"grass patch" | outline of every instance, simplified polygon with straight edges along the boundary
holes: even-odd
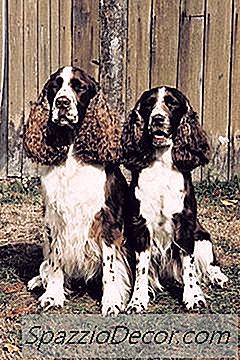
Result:
[[[12,204],[14,205],[21,204],[26,201],[36,205],[41,203],[41,199],[40,178],[23,178],[22,181],[14,179],[12,180],[4,180],[0,181],[0,204]]]
[[[14,179],[15,180],[4,180],[0,181],[0,204],[20,204],[29,199],[33,204],[40,204],[41,197],[40,180],[39,178],[23,178],[22,181]],[[194,185],[196,196],[198,201],[202,201],[207,200],[212,203],[219,203],[223,199],[235,200],[240,201],[240,176],[235,176],[230,180],[222,181],[217,179],[215,180],[211,180],[205,179],[200,182],[195,182]]]
[[[198,201],[211,203],[212,205],[235,206],[240,208],[240,177],[234,176],[231,180],[225,181],[204,179],[203,181],[194,184],[195,192]],[[225,202],[229,199],[229,203]]]

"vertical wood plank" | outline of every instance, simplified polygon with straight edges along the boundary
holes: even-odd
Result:
[[[126,103],[127,111],[133,108],[137,100],[143,91],[149,88],[150,78],[149,80],[150,70],[150,48],[151,6],[151,0],[142,0],[140,3],[133,0],[128,0],[128,24],[127,69],[127,88]]]
[[[71,26],[72,6],[72,1],[70,0],[60,0],[59,6],[60,16],[60,47],[59,51],[60,55],[60,66],[64,66],[69,65],[72,63],[72,30]]]
[[[30,111],[31,105],[36,99],[38,92],[38,63],[40,64],[41,60],[38,56],[38,44],[37,40],[38,34],[38,5],[37,1],[33,0],[24,1],[24,40],[23,44],[24,48],[24,93],[23,92],[24,100],[24,122],[26,122]],[[24,176],[37,176],[37,166],[31,162],[31,160],[26,157],[24,152],[23,157],[22,171]]]
[[[127,0],[101,0],[100,17],[100,33],[101,45],[100,50],[102,64],[101,65],[100,80],[102,87],[106,94],[111,105],[115,109],[124,117],[125,115],[125,105],[126,83],[126,52],[127,18]]]
[[[77,66],[82,68],[90,74],[97,80],[99,76],[99,66],[95,63],[99,63],[99,6],[98,1],[78,0],[73,0],[73,65]],[[95,64],[91,61],[93,60]]]
[[[230,176],[239,175],[240,173],[240,96],[239,92],[240,86],[240,0],[235,0],[235,4],[233,18],[233,37],[232,60],[232,68],[231,91],[231,101],[232,99],[231,108],[231,120],[232,120],[230,137],[231,143],[231,154],[230,158],[231,162],[230,171]]]
[[[204,0],[182,0],[181,3],[181,7],[183,12],[186,17],[198,17],[204,15]]]
[[[181,5],[180,37],[179,42],[179,52],[178,75],[178,86],[183,93],[188,97],[192,106],[199,116],[199,120],[201,123],[202,113],[202,92],[203,70],[203,51],[204,29],[204,0],[200,1],[194,1],[184,0]],[[194,171],[194,180],[198,182],[201,178],[201,169],[199,168]]]
[[[207,13],[208,13],[205,71],[204,121],[205,127],[211,139],[213,152],[212,160],[208,168],[208,173],[213,177],[227,179],[228,151],[228,144],[222,144],[219,140],[227,138],[228,134],[229,106],[229,66],[231,35],[231,22],[232,0],[227,0],[223,2],[220,0],[208,0]]]
[[[49,5],[50,17],[50,73],[52,73],[58,69],[60,65],[60,15],[59,0],[48,0],[50,1]]]
[[[0,30],[1,28],[0,35],[0,178],[5,178],[7,175],[7,145],[8,139],[7,135],[8,133],[7,126],[8,114],[7,116],[8,106],[8,98],[7,94],[8,90],[7,82],[8,62],[7,63],[8,51],[8,23],[7,19],[8,17],[7,0],[3,0],[3,1],[0,7]]]
[[[9,10],[8,14],[9,28],[9,102],[8,107],[9,107],[8,130],[8,176],[14,176],[21,177],[22,153],[22,142],[20,135],[22,128],[24,111],[23,78],[24,74],[23,63],[23,0],[12,0],[8,2]]]
[[[178,86],[186,95],[189,99],[193,107],[198,113],[200,115],[201,111],[202,83],[202,70],[203,40],[204,22],[203,18],[195,18],[183,17],[181,23],[180,40],[179,63],[179,77]]]
[[[153,0],[153,22],[152,29],[153,33],[152,46],[152,57],[151,64],[152,62],[151,77],[151,86],[166,85],[176,86],[177,78],[178,47],[179,31],[179,0]]]
[[[49,0],[39,0],[38,26],[38,75],[40,91],[43,84],[45,83],[49,76],[51,71],[50,66],[50,57],[51,59],[50,52],[50,13]],[[57,14],[53,14],[54,17],[57,17]]]

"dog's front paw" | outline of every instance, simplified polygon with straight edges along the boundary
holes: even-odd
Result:
[[[115,316],[124,311],[125,307],[125,306],[122,300],[121,302],[121,299],[112,299],[103,297],[102,302],[102,315],[105,316]]]
[[[146,310],[147,310],[149,300],[149,296],[140,298],[133,296],[130,302],[127,307],[126,312],[127,314],[140,313]]]
[[[44,310],[46,310],[52,307],[63,307],[65,299],[64,293],[60,291],[58,293],[47,291],[39,298],[39,299],[41,306]]]
[[[103,304],[102,307],[102,315],[105,316],[115,316],[119,314],[122,310],[120,309],[122,308],[115,304]]]
[[[33,278],[29,281],[28,280],[27,289],[31,291],[32,290],[37,287],[41,287],[42,285],[42,281],[41,276],[37,275],[39,276],[37,276]]]
[[[212,285],[214,285],[223,288],[228,281],[228,277],[222,272],[219,266],[212,266],[210,270],[209,277],[210,280]]]
[[[183,298],[183,302],[187,310],[197,310],[199,309],[207,306],[205,298],[201,289],[198,285],[196,285],[191,288],[187,286],[184,287]]]

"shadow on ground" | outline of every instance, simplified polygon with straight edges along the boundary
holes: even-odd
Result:
[[[9,280],[14,279],[19,279],[25,283],[33,277],[37,275],[39,267],[43,259],[42,251],[42,247],[40,245],[36,244],[17,243],[12,245],[11,244],[0,246],[0,260],[1,266],[0,275],[0,279],[4,279],[8,277]]]

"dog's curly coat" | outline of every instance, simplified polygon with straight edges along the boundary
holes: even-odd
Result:
[[[183,301],[188,309],[198,307],[206,303],[197,276],[197,268],[199,274],[209,278],[211,282],[222,286],[227,279],[217,266],[209,233],[199,223],[197,217],[197,206],[192,182],[191,171],[201,165],[207,164],[210,157],[210,148],[206,134],[199,123],[198,118],[187,98],[178,89],[163,86],[148,90],[143,93],[126,121],[122,137],[123,155],[124,164],[132,173],[132,180],[130,185],[133,208],[130,214],[129,225],[129,232],[131,237],[131,225],[139,221],[141,225],[141,231],[134,230],[136,258],[137,256],[136,278],[133,295],[127,310],[140,312],[148,306],[148,273],[150,286],[153,292],[161,287],[160,281],[165,277],[172,277],[183,282]]]
[[[42,284],[46,290],[40,299],[42,307],[58,305],[62,306],[65,300],[64,291],[64,279],[66,275],[72,277],[82,277],[87,281],[102,273],[103,294],[102,299],[102,311],[103,315],[115,314],[124,309],[128,301],[131,288],[131,277],[124,244],[124,205],[127,189],[127,184],[118,166],[121,155],[121,141],[119,121],[118,115],[111,110],[96,82],[81,69],[70,67],[64,67],[55,72],[46,83],[37,101],[32,107],[24,135],[24,145],[27,155],[34,161],[40,164],[41,179],[45,205],[45,231],[44,260],[40,267],[40,275],[32,279],[29,283],[30,290]]]

